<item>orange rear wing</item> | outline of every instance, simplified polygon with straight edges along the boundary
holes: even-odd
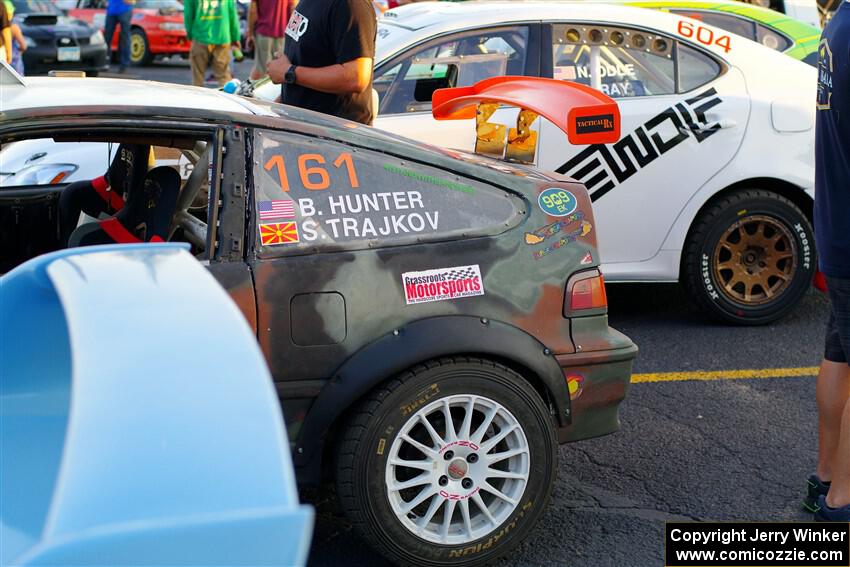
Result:
[[[544,78],[507,76],[485,79],[472,86],[441,89],[434,91],[432,99],[433,117],[438,120],[476,119],[476,153],[528,163],[534,163],[537,144],[537,133],[529,128],[540,115],[565,132],[570,143],[576,145],[615,143],[620,137],[620,113],[616,102],[598,90],[576,83]],[[489,123],[489,119],[502,104],[520,108],[516,128],[507,129],[505,125]]]

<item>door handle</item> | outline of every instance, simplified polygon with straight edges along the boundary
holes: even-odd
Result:
[[[722,119],[702,125],[692,125],[694,126],[679,128],[685,134],[691,132],[697,134],[701,134],[722,129],[732,128],[737,126],[737,121],[730,119]]]

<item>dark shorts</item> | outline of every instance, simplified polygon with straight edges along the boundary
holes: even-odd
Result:
[[[827,327],[824,358],[830,362],[847,363],[850,358],[850,279],[833,278],[826,276],[830,305],[830,312]]]

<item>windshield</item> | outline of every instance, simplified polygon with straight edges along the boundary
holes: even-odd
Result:
[[[57,9],[54,3],[48,0],[11,0],[15,9],[15,14],[48,14],[61,15],[61,11]]]

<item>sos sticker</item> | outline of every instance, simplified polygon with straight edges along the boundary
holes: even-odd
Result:
[[[538,198],[538,204],[542,211],[548,215],[558,217],[563,217],[571,214],[577,209],[577,201],[574,195],[570,192],[564,189],[558,188],[550,188],[541,192]]]

